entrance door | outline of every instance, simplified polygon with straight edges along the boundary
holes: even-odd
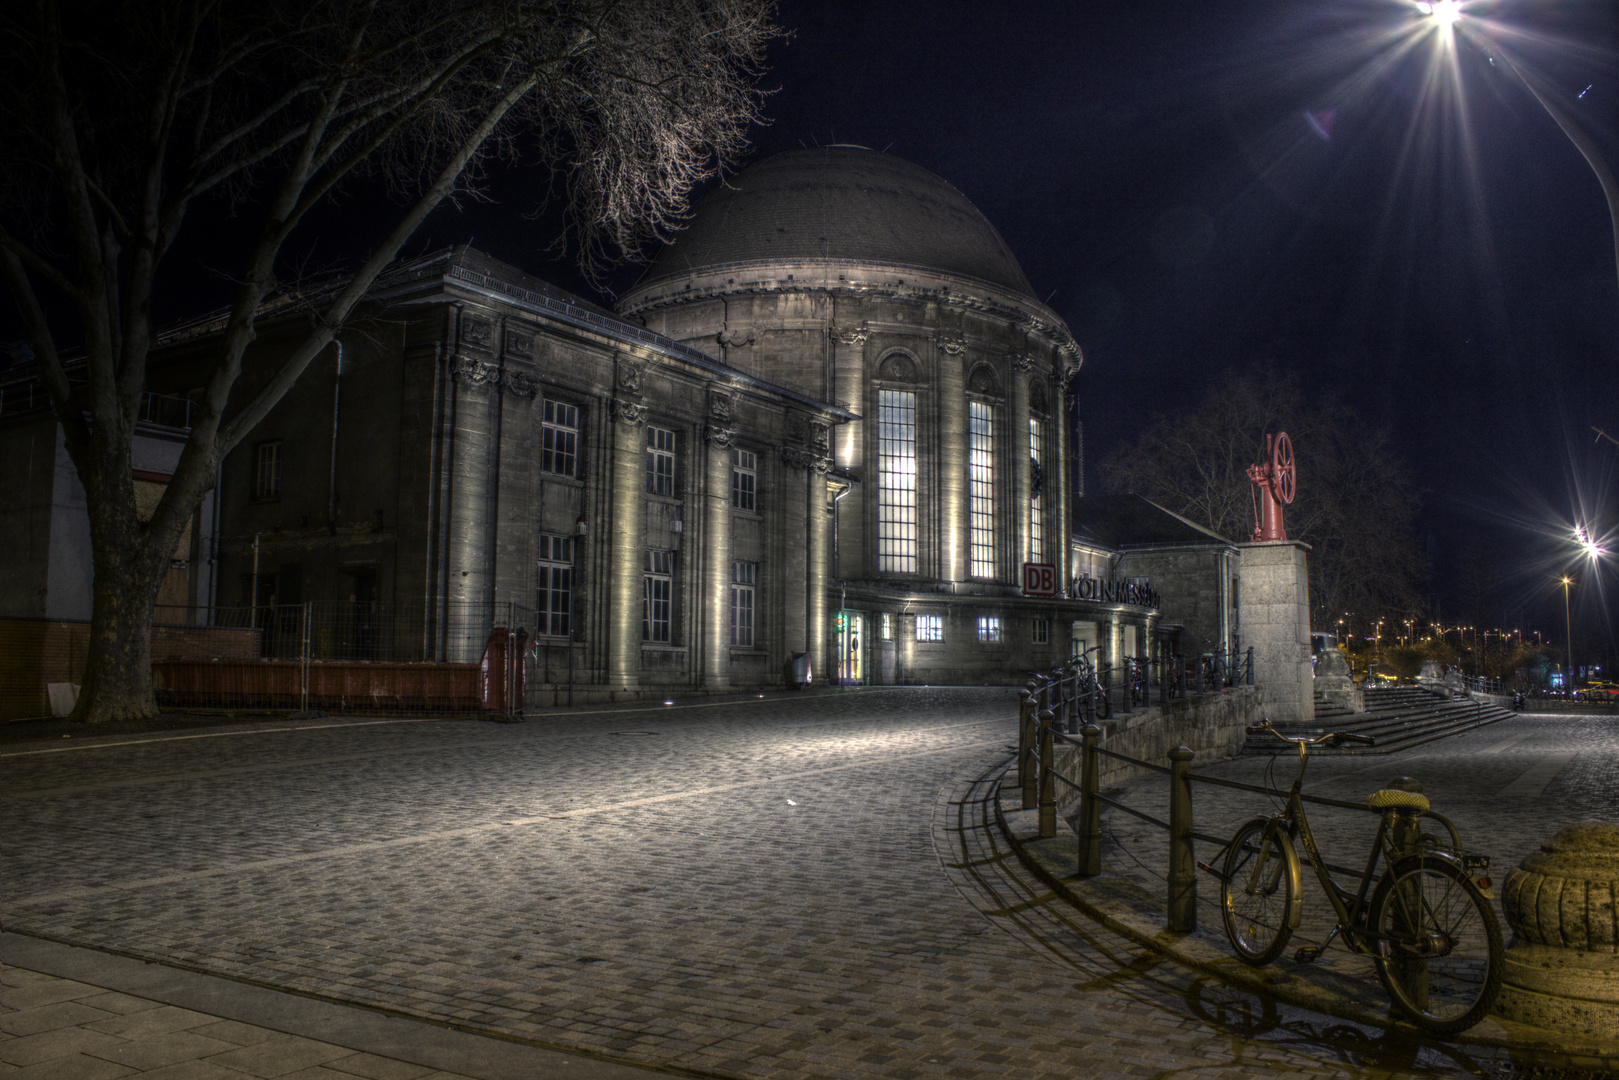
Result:
[[[864,642],[864,613],[845,610],[843,614],[842,629],[839,635],[839,650],[838,681],[840,685],[858,685],[863,683],[862,649]]]

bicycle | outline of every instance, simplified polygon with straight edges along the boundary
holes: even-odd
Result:
[[[1258,816],[1242,825],[1224,849],[1223,868],[1198,864],[1220,879],[1221,911],[1227,935],[1238,957],[1254,967],[1269,964],[1282,953],[1302,914],[1302,868],[1293,841],[1302,837],[1306,856],[1338,918],[1324,943],[1298,949],[1295,961],[1311,963],[1339,936],[1351,951],[1369,955],[1397,1012],[1434,1034],[1455,1034],[1476,1024],[1492,1008],[1501,986],[1504,952],[1499,925],[1489,902],[1488,856],[1463,851],[1455,825],[1433,810],[1414,781],[1369,794],[1365,803],[1382,814],[1358,887],[1352,892],[1335,882],[1315,843],[1303,806],[1301,788],[1310,746],[1335,746],[1347,741],[1375,744],[1374,738],[1343,731],[1302,738],[1283,735],[1267,720],[1246,729],[1251,734],[1268,733],[1299,748],[1299,768],[1281,813]],[[1449,847],[1421,830],[1421,818],[1437,820],[1448,833]],[[1380,857],[1385,868],[1367,897]]]

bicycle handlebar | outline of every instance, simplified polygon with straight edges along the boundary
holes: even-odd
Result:
[[[1314,737],[1285,735],[1274,728],[1269,720],[1263,720],[1258,724],[1249,726],[1245,729],[1248,734],[1253,735],[1268,733],[1283,741],[1297,745],[1311,746],[1350,741],[1376,746],[1375,737],[1349,732],[1329,732]]]

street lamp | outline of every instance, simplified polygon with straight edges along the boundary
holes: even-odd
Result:
[[[1572,690],[1574,671],[1572,652],[1572,641],[1571,622],[1569,602],[1569,587],[1572,580],[1566,575],[1562,577],[1561,582],[1565,596],[1565,611],[1567,662],[1569,677],[1569,685],[1567,689]]]
[[[1515,63],[1498,42],[1491,41],[1480,47],[1492,64],[1497,60],[1520,81],[1580,153],[1596,177],[1603,192],[1610,216],[1615,263],[1616,280],[1619,280],[1619,184],[1591,138],[1576,125],[1572,117],[1551,99],[1548,89],[1532,71]],[[1448,44],[1459,34],[1465,34],[1474,20],[1464,20],[1467,4],[1462,0],[1417,0],[1416,9],[1431,20],[1437,35]]]

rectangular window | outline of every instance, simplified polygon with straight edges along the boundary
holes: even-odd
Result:
[[[972,577],[991,578],[995,576],[995,527],[992,405],[972,400],[969,404],[969,572]]]
[[[644,585],[643,641],[666,644],[671,642],[672,614],[672,580],[674,551],[661,549],[649,549],[646,554]]]
[[[283,444],[282,439],[257,444],[255,456],[254,500],[271,500],[279,498],[281,475],[282,449]]]
[[[917,572],[917,481],[916,394],[909,391],[880,390],[878,400],[879,567],[883,572],[913,573]]]
[[[880,631],[881,640],[888,641],[893,640],[893,623],[894,617],[890,612],[881,614]]]
[[[943,642],[943,620],[941,615],[920,615],[916,615],[916,640],[920,642]]]
[[[576,475],[577,444],[578,440],[578,410],[574,405],[545,399],[543,407],[542,434],[542,471],[557,475],[572,477]]]
[[[977,630],[978,640],[982,642],[998,642],[1002,640],[1001,634],[1002,630],[1000,617],[988,616],[980,616],[977,621]]]
[[[538,546],[538,564],[535,623],[537,636],[571,637],[572,583],[572,537],[540,535]]]
[[[731,595],[731,646],[751,648],[754,644],[755,611],[757,564],[750,562],[734,562]]]
[[[673,496],[675,492],[675,435],[673,431],[649,426],[647,430],[647,491],[652,494]]]
[[[1044,485],[1043,468],[1043,446],[1044,440],[1043,421],[1035,417],[1029,419],[1030,452],[1030,509],[1029,513],[1030,561],[1045,562],[1045,522],[1042,497]]]
[[[1032,627],[1032,639],[1034,644],[1048,644],[1050,633],[1050,620],[1038,618],[1033,620]]]
[[[756,455],[750,451],[735,449],[733,454],[732,493],[733,505],[738,509],[753,511],[757,510],[756,487],[757,476],[756,467]]]

